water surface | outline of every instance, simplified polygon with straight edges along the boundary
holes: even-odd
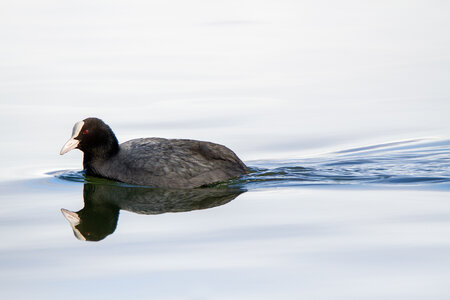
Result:
[[[450,255],[449,149],[450,113],[449,3],[442,1],[392,1],[367,3],[359,1],[200,1],[40,1],[20,0],[0,2],[0,170],[0,299],[12,299],[294,299],[449,299]],[[114,130],[120,142],[142,137],[188,138],[216,142],[232,148],[253,170],[248,176],[209,188],[187,192],[156,190],[86,177],[81,170],[82,154],[74,150],[61,158],[58,154],[74,123],[90,116],[102,118]]]
[[[55,170],[31,179],[2,182],[0,230],[3,238],[0,260],[3,298],[55,298],[71,289],[68,299],[105,297],[118,298],[125,296],[182,299],[208,298],[212,294],[224,299],[271,299],[275,297],[294,299],[299,295],[309,298],[382,298],[391,297],[420,298],[432,295],[443,299],[449,295],[447,278],[450,261],[450,209],[448,189],[450,180],[449,156],[450,144],[448,140],[416,140],[397,142],[338,151],[320,156],[296,160],[247,162],[253,170],[248,176],[212,187],[185,191],[152,189],[148,187],[139,187],[86,176],[79,170]]]

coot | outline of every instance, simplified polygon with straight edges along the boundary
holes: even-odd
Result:
[[[232,179],[248,172],[246,165],[238,158],[234,152],[222,145],[209,142],[185,139],[145,138],[135,139],[119,144],[117,139],[110,127],[98,118],[88,118],[74,125],[71,138],[62,147],[60,154],[62,155],[77,147],[84,153],[83,166],[88,175],[106,178],[130,184],[141,185],[163,188],[192,188],[204,186]]]

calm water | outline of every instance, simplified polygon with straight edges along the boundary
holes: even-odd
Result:
[[[428,298],[447,298],[450,294],[448,283],[450,260],[450,197],[450,140],[414,140],[349,149],[301,160],[249,161],[253,173],[243,178],[213,187],[186,191],[162,190],[127,185],[86,176],[79,170],[54,170],[29,179],[2,182],[0,225],[3,240],[0,251],[2,298],[84,298],[154,297],[168,299],[226,299],[272,299],[276,297],[295,299],[300,295],[307,298]]]
[[[318,299],[450,299],[450,112],[449,3],[442,1],[380,1],[369,4],[359,1],[254,1],[88,1],[18,0],[0,2],[0,171],[0,299]],[[85,176],[81,169],[82,154],[75,150],[61,157],[57,153],[70,134],[73,124],[89,116],[100,117],[113,128],[120,142],[141,137],[189,138],[217,142],[232,148],[253,170],[248,176],[206,189],[187,191],[169,191],[129,186]]]

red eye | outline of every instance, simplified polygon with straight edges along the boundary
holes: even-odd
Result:
[[[89,131],[87,130],[85,130],[81,133],[84,135],[88,134]]]

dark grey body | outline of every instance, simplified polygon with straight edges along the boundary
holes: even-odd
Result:
[[[107,178],[131,184],[170,188],[193,188],[228,180],[247,173],[247,166],[236,156],[234,152],[224,146],[213,143],[193,140],[179,139],[149,138],[142,138],[128,141],[120,144],[119,151],[114,155],[103,160],[97,158],[86,162],[86,155],[84,164],[88,174]]]

